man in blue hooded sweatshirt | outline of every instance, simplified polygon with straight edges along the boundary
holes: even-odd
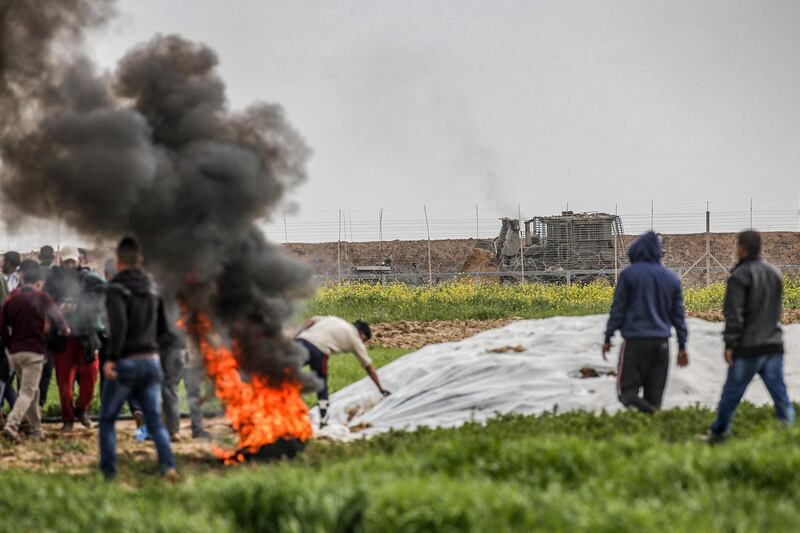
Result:
[[[661,264],[662,248],[659,237],[653,231],[642,234],[631,246],[628,253],[631,264],[620,273],[608,321],[603,348],[603,358],[607,360],[611,339],[618,329],[624,340],[620,351],[617,375],[617,393],[622,404],[652,414],[660,408],[667,379],[669,364],[669,339],[674,326],[678,340],[678,366],[683,367],[688,366],[687,337],[682,290],[679,278]]]

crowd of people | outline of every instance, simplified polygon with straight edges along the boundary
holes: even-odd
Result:
[[[18,252],[10,251],[3,254],[0,281],[0,341],[6,356],[0,357],[0,423],[4,437],[16,443],[23,443],[23,436],[37,441],[44,438],[41,419],[54,373],[58,390],[62,432],[72,432],[76,422],[89,429],[94,425],[89,413],[99,381],[101,385],[99,424],[102,470],[109,478],[114,476],[114,421],[126,403],[138,427],[156,443],[163,472],[175,471],[169,443],[181,440],[179,384],[184,381],[189,405],[192,439],[208,439],[210,435],[203,426],[203,386],[206,379],[201,355],[167,316],[164,304],[155,285],[142,267],[142,257],[135,239],[127,238],[120,241],[115,258],[105,262],[102,274],[90,267],[86,250],[56,252],[51,246],[42,246],[36,258],[23,259]],[[4,416],[3,403],[11,410]]]
[[[126,403],[139,428],[154,441],[162,474],[172,478],[178,477],[170,443],[182,440],[178,391],[181,381],[185,382],[190,413],[192,438],[210,438],[203,426],[202,392],[205,375],[201,354],[170,319],[157,286],[142,268],[143,258],[137,240],[128,237],[119,242],[115,259],[105,262],[102,275],[91,268],[85,251],[55,253],[52,247],[43,245],[36,260],[10,250],[3,255],[0,282],[0,351],[0,421],[4,437],[16,443],[45,438],[40,419],[54,372],[57,383],[63,432],[72,432],[76,422],[90,429],[94,425],[89,415],[98,380],[101,384],[99,418],[100,469],[108,479],[116,477],[115,422]],[[607,358],[613,336],[620,331],[624,340],[618,357],[617,392],[622,405],[651,415],[661,408],[670,364],[669,343],[673,328],[678,336],[678,367],[689,366],[688,337],[681,284],[676,275],[661,264],[662,248],[659,236],[649,231],[638,238],[629,249],[630,265],[622,271],[616,286],[602,350],[603,359]],[[728,369],[715,420],[705,439],[714,444],[727,438],[737,406],[754,375],[760,375],[773,400],[777,417],[787,425],[795,423],[795,412],[784,381],[783,366],[784,349],[781,322],[783,280],[779,270],[761,259],[761,236],[752,230],[737,235],[738,262],[728,279],[724,305],[724,358]],[[329,317],[311,317],[295,335],[296,342],[309,354],[306,363],[321,382],[318,397],[322,425],[326,424],[328,357],[338,353],[354,353],[383,397],[390,394],[380,380],[364,345],[373,335],[368,324]],[[3,417],[3,402],[11,407],[7,418]]]
[[[36,258],[23,258],[15,251],[4,253],[0,281],[0,350],[0,396],[11,408],[6,420],[0,402],[0,423],[4,437],[16,443],[45,438],[40,420],[54,372],[58,389],[62,432],[72,432],[76,422],[89,429],[94,426],[89,412],[100,382],[99,428],[100,469],[107,478],[116,477],[115,422],[126,404],[137,424],[137,437],[153,439],[164,476],[177,477],[170,443],[181,440],[179,383],[185,383],[191,422],[192,439],[211,438],[203,426],[203,387],[206,377],[202,356],[194,343],[174,325],[177,317],[170,318],[154,281],[142,268],[143,258],[136,239],[126,238],[119,242],[115,257],[104,262],[102,275],[91,268],[86,250],[55,252],[51,246],[42,246]],[[355,354],[384,397],[390,394],[382,385],[364,344],[373,336],[369,325],[361,321],[351,323],[337,317],[312,317],[296,334],[296,341],[308,355],[306,363],[322,384],[318,392],[322,426],[326,422],[328,366],[329,355],[348,352]]]

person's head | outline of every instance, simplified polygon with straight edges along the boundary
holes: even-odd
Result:
[[[372,331],[368,323],[361,320],[356,320],[353,324],[359,332],[359,335],[363,342],[369,341],[373,337]]]
[[[116,275],[117,269],[116,259],[110,258],[105,261],[104,266],[104,275],[107,280],[110,280]]]
[[[88,251],[83,248],[78,248],[78,260],[77,262],[79,267],[88,267],[89,265]]]
[[[49,267],[53,263],[55,259],[55,255],[53,247],[49,245],[45,245],[40,248],[38,256],[41,266]]]
[[[3,259],[2,272],[7,275],[15,272],[20,265],[21,261],[21,257],[19,253],[15,251],[8,251],[3,255]]]
[[[747,258],[754,258],[760,256],[762,243],[760,234],[758,232],[751,230],[747,230],[738,234],[737,239],[737,255],[740,260]]]
[[[43,284],[43,278],[40,265],[37,261],[31,259],[22,260],[20,267],[20,281],[23,286],[30,286],[39,290]]]
[[[77,250],[73,248],[64,248],[60,254],[60,266],[66,269],[72,270],[76,270],[78,267],[78,260],[79,258]]]
[[[143,258],[138,241],[133,237],[128,236],[123,238],[118,244],[116,252],[117,256],[117,271],[121,272],[122,270],[140,268],[143,262]]]

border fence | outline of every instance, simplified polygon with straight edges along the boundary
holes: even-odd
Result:
[[[735,233],[750,227],[765,232],[765,257],[791,275],[800,274],[800,208],[795,202],[783,201],[758,202],[749,199],[744,202],[695,202],[660,207],[654,201],[646,206],[625,207],[618,205],[603,209],[566,203],[560,207],[528,207],[518,206],[505,208],[439,209],[423,206],[416,210],[335,210],[332,221],[283,220],[266,225],[266,231],[271,240],[289,243],[334,243],[336,264],[315,264],[317,279],[321,281],[345,281],[402,282],[414,284],[434,283],[465,278],[480,282],[548,281],[568,284],[602,279],[614,283],[624,260],[616,268],[531,270],[520,261],[520,269],[512,270],[499,266],[492,256],[474,257],[474,249],[491,250],[488,244],[499,234],[502,216],[520,220],[520,228],[528,218],[558,214],[567,208],[571,211],[603,212],[620,215],[624,228],[623,240],[625,248],[640,233],[651,229],[664,235],[665,255],[664,264],[678,274],[686,285],[709,284],[726,278],[729,269],[734,263]],[[473,247],[450,253],[457,259],[447,259],[442,247],[457,239],[470,239]],[[426,243],[427,249],[399,251],[396,241]]]
[[[748,199],[732,201],[694,201],[677,204],[652,201],[642,204],[575,204],[566,201],[561,205],[510,205],[502,207],[476,205],[462,208],[440,208],[426,204],[415,208],[333,209],[297,214],[279,212],[261,225],[269,240],[283,244],[293,253],[309,260],[319,281],[363,280],[377,282],[395,281],[416,284],[434,283],[465,278],[480,282],[548,281],[566,284],[601,279],[614,283],[619,269],[573,269],[552,268],[538,271],[527,267],[511,270],[498,265],[491,253],[491,243],[499,235],[502,217],[523,220],[558,214],[566,210],[577,212],[603,212],[620,216],[624,227],[623,243],[626,248],[636,235],[651,229],[665,236],[664,265],[676,272],[687,285],[706,284],[724,279],[734,262],[734,234],[743,229],[752,228],[765,232],[765,257],[788,274],[800,276],[800,203],[797,199],[762,200]],[[15,233],[6,233],[5,250],[31,251],[46,243],[57,247],[80,244],[82,240],[58,223],[38,222]]]

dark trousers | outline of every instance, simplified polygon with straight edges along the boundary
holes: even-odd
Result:
[[[325,422],[329,405],[328,380],[328,354],[324,353],[311,343],[302,338],[296,341],[308,351],[308,358],[306,363],[315,374],[322,382],[322,386],[317,392],[317,397],[321,421]]]
[[[47,400],[49,388],[51,381],[54,368],[53,363],[53,355],[49,352],[45,354],[45,359],[39,386],[39,403],[40,407],[44,407]]]
[[[13,379],[13,375],[7,382],[3,382],[4,386],[2,388],[2,396],[0,396],[0,410],[2,410],[3,402],[4,400],[9,404],[9,409],[13,409],[13,407],[16,401],[17,397],[16,391],[12,383]],[[0,354],[0,356],[6,357],[5,354]]]
[[[627,407],[633,407],[644,413],[653,413],[660,409],[667,380],[669,365],[669,344],[668,339],[626,339],[623,343],[619,356],[617,382],[618,396],[621,403]]]

